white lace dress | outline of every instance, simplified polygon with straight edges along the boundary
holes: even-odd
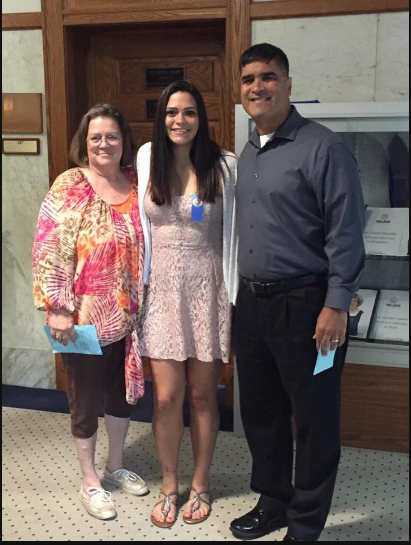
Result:
[[[146,193],[144,205],[151,223],[152,251],[150,282],[145,299],[139,335],[141,354],[154,359],[185,361],[189,358],[196,358],[201,361],[210,362],[218,359],[228,362],[230,353],[231,321],[231,312],[228,294],[224,281],[222,258],[222,220],[223,207],[222,198],[218,198],[215,204],[204,204],[204,217],[202,222],[193,222],[191,218],[192,196],[174,197],[171,206],[157,206]]]

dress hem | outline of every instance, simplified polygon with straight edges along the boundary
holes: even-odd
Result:
[[[146,353],[145,354],[142,350],[141,355],[142,357],[146,357],[151,359],[169,361],[175,361],[180,363],[184,363],[189,359],[196,359],[202,362],[207,363],[212,363],[215,361],[221,361],[225,364],[229,364],[229,358],[225,359],[222,357],[215,358],[210,360],[211,359],[206,359],[204,360],[200,358],[199,359],[197,355],[193,355],[187,356],[184,360],[183,358],[163,357],[155,356],[151,356]]]

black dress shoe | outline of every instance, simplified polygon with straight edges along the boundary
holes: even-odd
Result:
[[[235,537],[242,540],[254,540],[265,536],[276,530],[283,528],[287,526],[287,518],[285,514],[272,513],[272,511],[268,511],[257,506],[256,508],[249,513],[242,517],[233,521],[230,527],[230,529]]]

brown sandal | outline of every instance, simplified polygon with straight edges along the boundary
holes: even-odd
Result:
[[[165,522],[160,522],[155,519],[153,513],[151,516],[151,521],[153,525],[159,528],[164,529],[169,529],[173,527],[176,521],[177,517],[177,512],[175,518],[173,522],[167,522],[167,519],[171,511],[171,505],[174,505],[177,509],[177,505],[179,494],[175,493],[165,494],[162,490],[159,494],[164,496],[164,500],[157,503],[154,508],[158,506],[158,505],[162,505],[162,513],[165,517]],[[176,502],[171,499],[174,495],[176,498]]]
[[[209,491],[196,492],[198,491],[192,488],[191,491],[195,493],[195,495],[189,499],[189,503],[191,503],[191,509],[190,507],[191,517],[189,518],[184,515],[183,519],[186,524],[194,525],[202,523],[206,521],[210,517],[211,511],[211,503],[200,497],[205,494],[211,496]],[[198,511],[201,507],[202,503],[206,504],[210,509],[207,515],[201,518],[193,520],[192,515]]]

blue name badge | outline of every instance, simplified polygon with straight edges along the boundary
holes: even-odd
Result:
[[[204,204],[197,195],[193,195],[192,200],[192,209],[191,218],[193,222],[201,222],[203,221],[204,213]]]
[[[321,348],[320,348],[316,365],[314,372],[314,375],[317,375],[327,370],[332,368],[334,364],[334,360],[336,352],[336,350],[333,351],[329,350],[327,356],[323,356]]]

